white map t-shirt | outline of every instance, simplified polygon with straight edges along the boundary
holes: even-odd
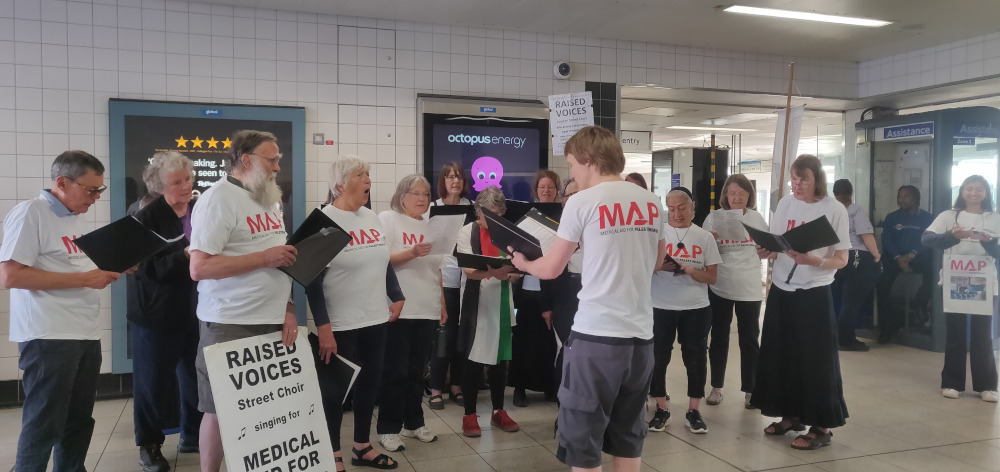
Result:
[[[986,212],[982,214],[972,214],[964,211],[958,212],[948,209],[937,216],[927,230],[939,234],[943,234],[950,231],[956,224],[966,229],[984,231],[994,237],[1000,234],[1000,215],[995,212]],[[967,238],[962,240],[956,245],[943,251],[947,254],[962,255],[975,255],[980,256],[989,255],[977,239]]]
[[[0,249],[0,261],[12,261],[46,271],[64,273],[80,273],[96,269],[95,264],[75,245],[74,240],[93,229],[93,224],[87,222],[85,215],[73,215],[45,189],[42,194],[33,199],[19,203],[8,213],[3,223],[3,243]],[[100,291],[88,287],[57,290],[36,290],[10,289],[10,326],[9,339],[13,342],[24,342],[36,339],[100,340],[98,325],[100,306]],[[64,212],[65,217],[57,215],[56,210]],[[50,206],[50,199],[56,200]]]
[[[579,293],[580,302],[572,329],[580,333],[609,337],[651,339],[653,322],[650,283],[654,268],[658,265],[658,240],[663,239],[662,233],[665,213],[656,195],[629,182],[617,181],[601,183],[578,193],[568,201],[564,209],[558,232],[559,238],[583,245],[582,289]]]
[[[756,245],[744,228],[743,230],[744,238],[739,241],[725,239],[716,241],[723,262],[718,268],[717,283],[709,287],[715,294],[727,299],[737,301],[761,301],[763,297],[761,270],[762,263],[756,252]],[[767,224],[761,214],[754,210],[747,209],[740,221],[747,225],[764,231],[768,230]],[[713,232],[714,212],[708,215],[703,223],[702,228],[708,231]]]
[[[210,255],[239,256],[255,253],[286,244],[287,236],[279,203],[267,208],[256,202],[248,191],[224,177],[216,183],[200,197],[192,212],[191,220],[192,232],[190,250],[198,250]],[[291,278],[277,268],[262,268],[236,276],[213,280],[201,280],[198,284],[197,316],[201,321],[243,325],[256,324],[280,324],[284,322],[286,309],[291,290]]]
[[[352,236],[352,241],[331,261],[323,281],[323,289],[331,325],[333,332],[357,329],[387,322],[389,315],[385,281],[390,252],[386,240],[385,231],[377,215],[370,209],[363,207],[353,213],[338,209],[331,204],[323,207],[322,211]]]
[[[721,264],[723,260],[720,256],[714,237],[707,231],[693,224],[687,228],[675,228],[664,222],[664,233],[668,254],[678,263],[704,270],[708,266]],[[709,307],[708,284],[695,281],[690,275],[675,275],[671,272],[656,271],[652,279],[652,291],[653,307],[668,310],[688,310]]]
[[[848,214],[845,206],[833,198],[828,196],[815,203],[808,203],[798,200],[792,194],[781,199],[770,224],[770,233],[781,234],[793,228],[814,220],[825,215],[839,238],[839,242],[831,246],[810,251],[812,255],[825,258],[832,257],[836,250],[849,250],[851,246]],[[780,252],[775,261],[772,274],[772,283],[784,291],[813,288],[828,285],[833,282],[836,270],[806,265],[795,266],[794,260]],[[790,280],[787,279],[794,266],[795,270]]]
[[[416,319],[439,320],[441,316],[441,292],[440,277],[441,255],[428,255],[415,258],[401,265],[394,267],[399,284],[406,299],[400,317],[404,319]],[[389,246],[389,254],[409,250],[419,243],[424,241],[428,222],[426,218],[418,220],[389,209],[379,214],[379,218],[385,230],[385,238]]]

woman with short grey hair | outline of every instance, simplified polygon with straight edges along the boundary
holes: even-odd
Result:
[[[407,298],[399,319],[388,324],[386,342],[385,365],[382,380],[377,431],[380,443],[389,451],[401,450],[404,446],[401,436],[431,442],[438,438],[425,427],[422,406],[423,372],[429,361],[431,346],[437,326],[447,321],[446,311],[442,309],[443,303],[441,284],[441,255],[431,255],[427,213],[431,200],[430,183],[420,174],[411,174],[401,179],[390,202],[391,210],[380,213],[379,218],[383,226],[385,243],[389,246],[390,262],[395,270],[400,285]]]
[[[356,155],[346,155],[342,156],[331,165],[329,176],[329,185],[331,197],[331,202],[339,197],[347,185],[349,180],[358,172],[362,172],[366,174],[370,173],[370,163]],[[366,195],[369,190],[365,190]]]

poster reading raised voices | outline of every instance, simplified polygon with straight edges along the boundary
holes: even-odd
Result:
[[[997,294],[997,282],[994,261],[988,256],[954,255],[944,254],[942,275],[943,297],[943,311],[951,313],[965,313],[979,315],[992,315],[994,311],[994,298]]]
[[[282,345],[280,332],[205,347],[204,354],[215,401],[228,471],[296,472],[310,470],[332,472],[336,470],[307,330],[300,326],[296,342],[291,346]]]
[[[581,128],[594,125],[593,102],[592,93],[587,92],[553,95],[549,96],[550,122],[552,137],[552,155],[563,155],[566,142]]]

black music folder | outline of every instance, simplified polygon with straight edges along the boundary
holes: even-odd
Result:
[[[682,268],[680,262],[676,261],[668,252],[665,257],[664,260],[665,263],[671,263],[675,264],[676,268],[669,272],[680,275],[687,275]]]
[[[743,224],[748,233],[757,245],[773,252],[782,252],[786,250],[792,250],[802,253],[829,246],[841,242],[827,217],[823,215],[816,219],[787,231],[780,235],[767,232]]]
[[[486,270],[489,268],[497,269],[507,265],[512,265],[511,260],[503,257],[495,257],[457,252],[455,254],[458,267],[482,270]]]
[[[127,216],[75,239],[75,244],[102,270],[121,273],[147,260],[166,248],[172,243],[185,238],[183,234],[173,239],[167,239],[141,224],[137,219],[131,216]]]
[[[537,259],[543,255],[541,244],[537,238],[526,231],[518,227],[513,223],[496,214],[486,209],[481,209],[486,220],[491,241],[498,248],[502,251],[508,252],[508,247],[513,247],[515,251],[521,252],[529,260],[533,260]]]
[[[464,215],[465,219],[463,225],[475,221],[475,213],[473,205],[469,204],[470,205],[431,205],[429,211],[428,219],[437,216],[447,216]]]
[[[295,246],[298,252],[295,263],[290,266],[278,268],[305,287],[311,283],[339,252],[351,242],[351,236],[319,209],[315,209],[289,239],[287,244]]]
[[[561,203],[528,202],[515,200],[506,200],[506,210],[503,217],[509,221],[516,222],[521,220],[530,210],[534,209],[558,223],[561,219],[563,207]]]

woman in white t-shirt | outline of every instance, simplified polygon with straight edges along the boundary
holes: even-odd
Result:
[[[706,434],[708,430],[699,410],[701,400],[704,396],[707,371],[707,337],[711,326],[712,316],[709,306],[708,285],[716,283],[719,264],[723,262],[712,234],[692,223],[695,205],[690,191],[683,187],[677,187],[666,194],[668,216],[663,232],[668,257],[659,271],[653,274],[651,287],[653,311],[654,361],[650,393],[657,403],[656,410],[648,425],[650,431],[663,431],[670,421],[665,379],[675,337],[681,346],[682,359],[686,369],[688,379],[687,394],[689,401],[684,423],[693,434]]]
[[[993,264],[992,277],[987,278],[987,290],[992,282],[994,291],[996,286],[996,261],[1000,256],[997,238],[1000,233],[1000,216],[993,209],[993,201],[988,181],[980,175],[974,175],[965,179],[961,186],[953,208],[938,215],[922,237],[922,243],[926,246],[941,250],[947,255],[991,256]],[[941,384],[943,397],[957,399],[966,386],[966,352],[969,352],[973,391],[980,392],[981,399],[988,402],[997,402],[998,375],[993,355],[991,336],[992,316],[946,312],[946,335],[945,358]],[[945,281],[945,291],[950,290],[949,283]],[[966,332],[970,333],[967,347]]]
[[[386,346],[387,322],[395,321],[400,315],[404,302],[398,301],[387,307],[386,272],[389,266],[390,252],[385,229],[376,214],[364,206],[368,202],[370,191],[369,163],[356,156],[342,156],[331,165],[329,183],[333,201],[321,210],[352,237],[352,241],[333,259],[322,275],[307,288],[318,337],[318,354],[321,362],[329,363],[332,355],[336,354],[362,366],[353,387],[354,439],[351,462],[354,466],[367,466],[382,469],[395,469],[399,464],[395,460],[374,450],[370,442],[371,421],[382,373]],[[324,407],[336,463],[341,463],[340,436],[343,413],[341,400],[347,392],[324,393]],[[325,373],[319,371],[322,386]]]
[[[463,435],[476,438],[481,435],[476,412],[476,405],[484,367],[488,370],[492,407],[491,424],[498,429],[508,432],[519,431],[519,425],[504,411],[504,394],[507,383],[508,364],[511,357],[511,329],[515,322],[513,310],[512,284],[518,277],[510,264],[497,269],[487,266],[487,270],[463,268],[462,308],[457,345],[467,358],[463,373],[462,391],[465,395],[463,425]],[[506,252],[492,244],[482,209],[501,215],[506,211],[506,203],[502,191],[496,187],[488,187],[478,194],[476,200],[477,221],[461,228],[458,235],[456,249],[459,254],[469,254],[501,258]]]
[[[447,314],[447,321],[444,326],[446,341],[445,356],[434,355],[430,362],[430,378],[431,396],[428,402],[429,409],[439,410],[444,409],[443,392],[446,388],[450,388],[450,399],[462,407],[464,399],[461,389],[462,369],[465,360],[463,354],[456,349],[460,308],[460,295],[462,271],[458,266],[455,256],[449,253],[441,257],[441,273],[443,301]],[[459,162],[450,162],[441,167],[437,184],[437,191],[439,198],[432,205],[472,205],[471,201],[466,198],[468,194],[468,181],[465,171]]]
[[[546,401],[555,401],[557,385],[552,385],[553,366],[556,353],[555,338],[551,330],[550,322],[551,312],[548,313],[548,318],[544,317],[540,301],[541,284],[538,278],[530,275],[525,275],[521,281],[520,290],[515,290],[515,298],[517,325],[513,330],[512,353],[509,376],[511,385],[514,389],[512,403],[519,408],[528,406],[526,390],[540,391],[545,393]],[[536,173],[533,184],[532,193],[536,202],[547,203],[557,202],[560,180],[558,174],[550,170],[542,169]]]
[[[792,164],[790,169],[792,194],[781,199],[770,223],[770,233],[779,234],[824,216],[828,220],[840,242],[805,253],[789,250],[775,254],[758,247],[760,258],[776,257],[772,273],[772,285],[766,302],[757,375],[751,399],[752,406],[759,407],[764,416],[783,418],[764,429],[767,435],[783,435],[789,431],[803,431],[806,423],[812,426],[807,433],[799,436],[791,444],[791,448],[811,450],[830,445],[832,434],[829,429],[844,425],[848,415],[843,393],[836,333],[836,319],[832,309],[830,286],[837,270],[845,265],[850,247],[848,214],[845,207],[827,194],[826,179],[819,159],[811,155],[801,155]]]
[[[430,359],[431,347],[437,327],[447,321],[447,315],[443,307],[441,287],[441,255],[431,255],[431,242],[426,240],[428,219],[423,216],[429,207],[431,196],[429,182],[420,174],[411,174],[401,179],[390,202],[391,210],[379,213],[390,254],[390,262],[394,268],[401,288],[407,298],[399,319],[387,325],[385,366],[380,389],[380,399],[377,429],[380,443],[389,451],[401,450],[404,446],[400,436],[414,438],[424,442],[432,442],[438,438],[425,426],[422,407],[423,373]]]
[[[712,312],[711,341],[709,351],[712,389],[707,398],[708,405],[721,404],[730,344],[731,325],[735,309],[738,330],[741,366],[741,390],[744,394],[744,407],[749,407],[759,353],[759,320],[762,297],[761,262],[756,253],[754,242],[744,228],[738,228],[742,237],[737,240],[722,238],[714,230],[720,215],[713,211],[706,218],[701,227],[714,235],[724,264],[719,265],[717,282],[708,288]],[[741,223],[762,230],[767,230],[767,225],[762,215],[756,211],[756,193],[749,179],[741,174],[734,174],[727,179],[723,187],[719,203],[724,211],[742,211]]]

